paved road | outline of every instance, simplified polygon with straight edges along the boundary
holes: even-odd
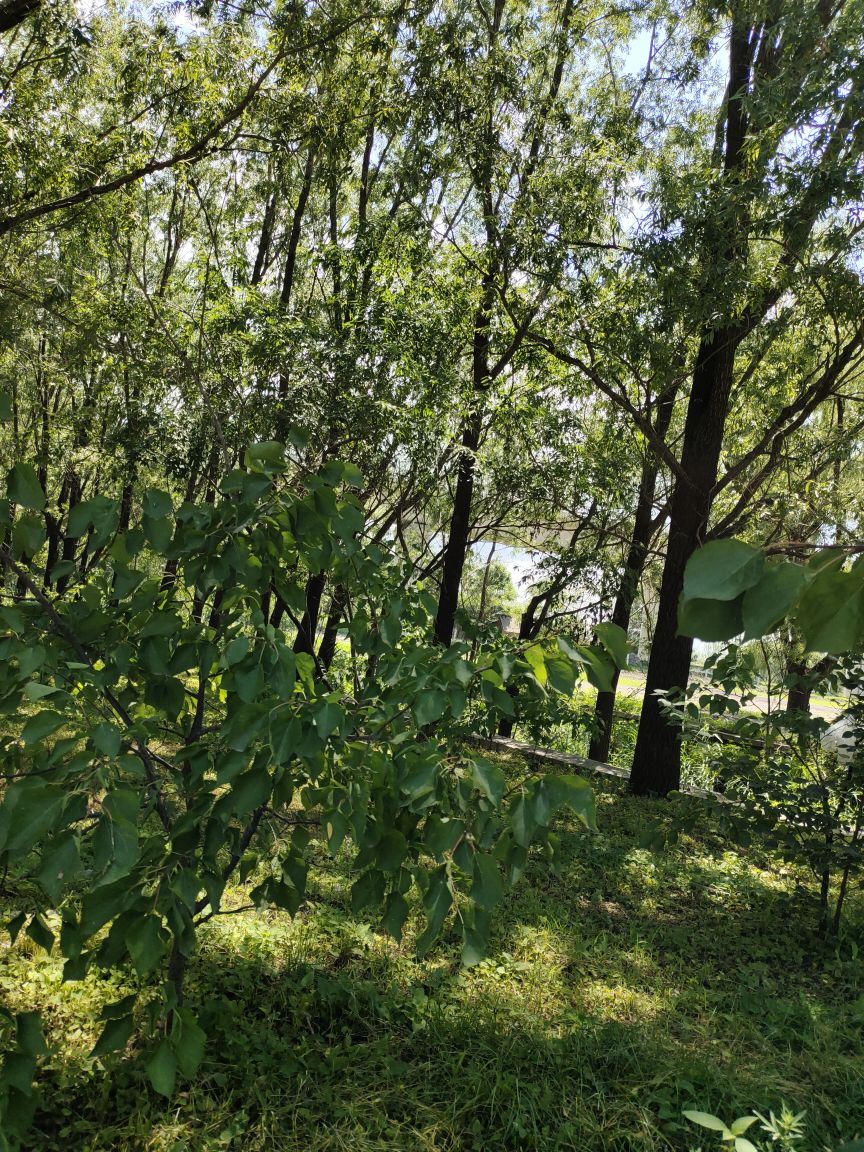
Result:
[[[843,708],[827,703],[814,702],[811,706],[811,713],[815,716],[829,720],[833,720],[842,712]],[[644,679],[637,683],[632,683],[632,672],[628,677],[628,682],[619,682],[619,692],[627,697],[640,700],[644,692]],[[767,711],[769,707],[769,700],[767,696],[761,696],[757,695],[749,705],[763,711]],[[772,703],[775,710],[777,705],[776,698],[773,698]]]

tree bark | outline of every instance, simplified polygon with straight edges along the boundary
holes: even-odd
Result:
[[[315,652],[315,640],[322,597],[326,581],[326,573],[322,571],[308,578],[306,586],[306,608],[298,629],[293,648],[295,653],[303,652],[313,656]]]
[[[626,632],[629,628],[633,606],[655,528],[653,520],[653,509],[659,466],[659,462],[650,451],[643,463],[633,529],[621,581],[616,597],[611,620]],[[611,741],[614,713],[620,670],[614,668],[611,691],[598,693],[594,714],[594,733],[589,744],[588,757],[603,762],[608,760]],[[665,439],[670,425],[675,399],[674,391],[659,406],[655,426],[657,433]]]
[[[470,533],[470,518],[476,472],[476,456],[482,432],[485,398],[489,383],[490,322],[494,298],[494,276],[488,271],[484,274],[481,300],[475,315],[472,356],[472,392],[468,414],[464,417],[455,494],[443,564],[441,585],[435,624],[435,639],[447,648],[452,642],[461,581]]]
[[[737,349],[746,332],[740,320],[703,328],[696,359],[685,425],[681,458],[682,478],[676,481],[670,505],[669,540],[662,579],[656,628],[649,661],[644,698],[629,786],[635,794],[666,794],[680,786],[681,772],[680,730],[665,718],[657,694],[684,689],[688,683],[693,643],[692,638],[678,635],[678,606],[686,563],[702,541],[710,513],[729,405]],[[739,14],[735,14],[730,41],[730,73],[726,114],[724,175],[734,177],[742,163],[747,130],[745,105],[749,88],[751,56],[750,30]],[[713,261],[723,271],[746,259],[749,221],[745,203],[735,204],[734,197],[729,205],[729,227],[720,249],[713,254]]]

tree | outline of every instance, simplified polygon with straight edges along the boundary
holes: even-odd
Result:
[[[706,228],[702,257],[708,278],[703,291],[706,313],[695,359],[677,478],[669,506],[670,527],[657,621],[630,784],[635,792],[667,792],[680,783],[680,747],[676,730],[663,718],[656,693],[686,685],[693,641],[678,633],[677,609],[686,563],[708,528],[727,418],[736,383],[737,353],[757,336],[781,300],[795,294],[798,269],[818,260],[818,223],[834,213],[838,199],[857,195],[856,160],[863,128],[861,78],[849,55],[852,6],[812,6],[793,25],[778,8],[763,16],[745,5],[736,5],[731,19],[728,82],[717,133],[717,173],[707,199],[713,227]],[[859,355],[862,335],[859,325],[840,338],[832,363],[815,383],[807,379],[767,441],[781,439],[791,423],[828,396],[844,367]],[[803,163],[787,162],[780,144],[793,132],[827,114],[826,128],[816,131],[812,151]],[[833,228],[825,239],[833,251],[848,249],[849,233]],[[775,240],[780,255],[766,262],[765,247]],[[831,80],[841,75],[847,79],[840,89],[830,89]],[[777,101],[778,85],[787,95]]]

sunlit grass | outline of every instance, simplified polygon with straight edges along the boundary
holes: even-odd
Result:
[[[815,1151],[864,1130],[864,1044],[861,1033],[864,976],[854,923],[842,945],[828,950],[813,935],[815,900],[793,868],[775,866],[756,850],[733,854],[708,831],[660,857],[637,848],[639,830],[665,808],[627,797],[606,784],[599,796],[599,837],[563,823],[563,860],[555,876],[538,859],[498,915],[490,957],[472,970],[461,969],[453,940],[418,962],[411,948],[420,920],[413,918],[400,945],[349,914],[347,861],[314,873],[311,900],[294,921],[274,911],[229,916],[206,925],[189,977],[189,996],[212,1036],[201,1075],[168,1104],[150,1091],[135,1046],[110,1069],[88,1058],[101,1006],[135,986],[132,975],[62,985],[60,963],[26,942],[4,952],[0,983],[8,1007],[42,1007],[54,1046],[32,1148],[41,1152],[62,1148],[112,1152],[295,1149],[299,1152],[523,1149],[640,1152],[695,1148],[698,1142],[680,1112],[694,1106],[728,1116],[787,1103],[807,1110],[808,1146]]]

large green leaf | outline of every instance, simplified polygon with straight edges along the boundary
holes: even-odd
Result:
[[[691,636],[708,641],[720,641],[732,639],[743,631],[743,594],[734,600],[700,599],[684,599],[679,603],[678,630],[681,635]]]
[[[859,645],[864,624],[864,570],[858,569],[850,572],[832,570],[824,571],[815,577],[800,598],[795,614],[795,619],[803,634],[807,649],[832,654],[840,654],[853,650]]]
[[[62,815],[68,796],[65,789],[36,777],[30,777],[15,781],[8,787],[0,811],[0,851],[6,851],[14,858],[23,856],[48,832],[54,830]]]
[[[206,1042],[206,1035],[189,1009],[181,1008],[175,1014],[175,1021],[171,1036],[171,1044],[175,1053],[179,1069],[183,1076],[190,1078],[195,1075],[203,1058]]]
[[[594,793],[587,781],[576,775],[550,775],[544,778],[543,785],[554,808],[567,805],[585,826],[592,830],[596,830],[596,807]]]
[[[33,744],[56,732],[66,721],[66,717],[59,713],[50,710],[46,710],[38,713],[26,722],[21,733],[21,739],[25,746]]]
[[[147,915],[134,922],[126,932],[125,940],[137,972],[141,976],[147,976],[157,968],[164,959],[167,941],[167,936],[162,926],[160,917],[153,915]]]
[[[16,518],[12,532],[12,550],[15,557],[25,556],[31,558],[36,555],[47,539],[47,535],[43,518],[32,513],[25,513]]]
[[[134,1030],[134,1021],[131,1014],[114,1019],[107,1020],[100,1036],[90,1053],[90,1057],[101,1057],[125,1047]]]
[[[168,1038],[164,1038],[158,1046],[153,1056],[146,1066],[148,1077],[155,1091],[163,1096],[170,1097],[173,1093],[176,1081],[177,1067],[177,1059],[169,1043]]]
[[[439,935],[445,918],[452,904],[453,898],[445,866],[441,866],[431,874],[428,887],[423,899],[423,904],[427,919],[427,926],[418,938],[417,947],[418,954],[422,955],[427,952]]]
[[[629,648],[627,633],[619,626],[610,621],[604,621],[596,626],[595,631],[598,640],[612,657],[618,667],[622,669],[627,667]]]
[[[471,763],[471,771],[473,782],[476,788],[485,795],[490,802],[497,807],[501,802],[506,784],[506,777],[501,768],[482,757],[475,757]]]
[[[46,503],[46,498],[35,469],[31,464],[24,462],[19,462],[8,472],[7,485],[7,493],[10,501],[23,507],[39,511],[44,510]]]
[[[804,566],[785,561],[766,564],[758,583],[747,590],[743,598],[742,615],[746,639],[757,638],[772,632],[788,615],[798,599],[810,576]]]
[[[418,726],[423,727],[436,721],[444,714],[447,706],[448,696],[438,688],[431,688],[420,691],[413,711]]]
[[[474,874],[471,895],[472,900],[481,907],[487,909],[493,908],[503,896],[504,890],[503,882],[497,861],[493,856],[482,853],[476,853],[474,859]]]
[[[736,539],[725,539],[710,542],[692,554],[686,566],[683,591],[685,600],[698,599],[732,601],[758,582],[765,564],[763,551]]]

